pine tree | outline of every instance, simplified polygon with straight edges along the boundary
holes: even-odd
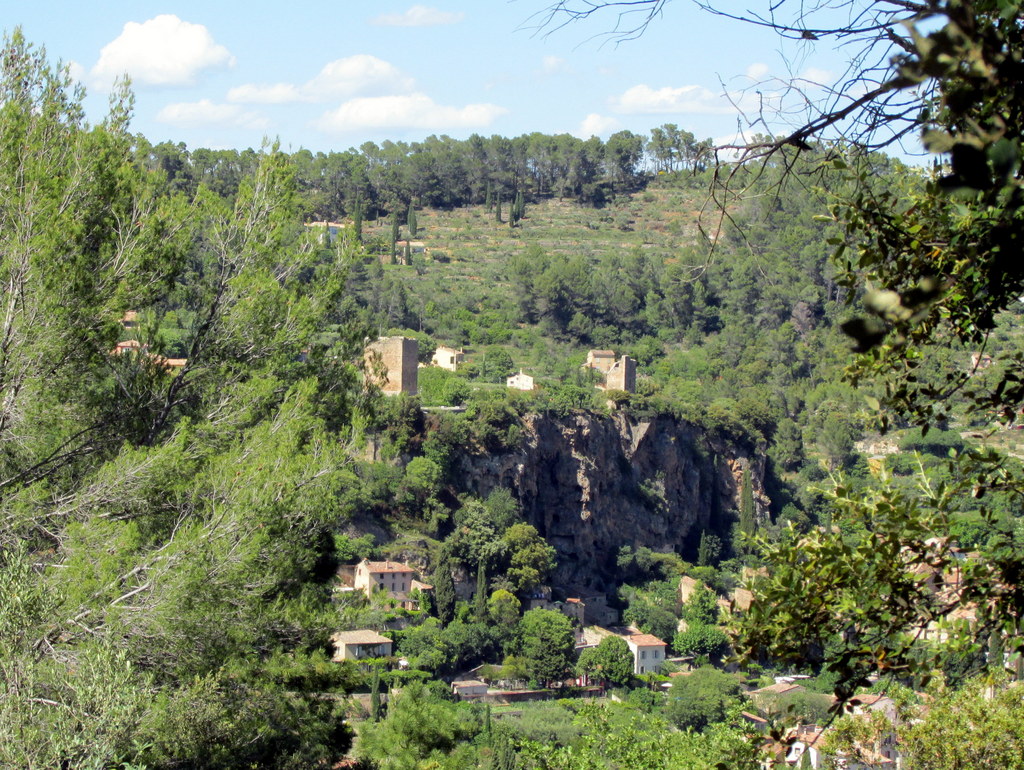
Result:
[[[407,215],[407,225],[409,232],[410,238],[414,238],[417,236],[418,228],[417,216],[414,205],[410,202]]]

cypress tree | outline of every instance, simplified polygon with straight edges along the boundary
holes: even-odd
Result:
[[[749,464],[744,469],[742,479],[740,513],[739,528],[741,532],[749,537],[755,533],[756,529],[755,510]]]
[[[488,182],[486,187],[485,198],[485,205],[488,212],[492,211],[493,205],[493,200],[492,189],[490,183]]]
[[[448,625],[454,617],[456,598],[454,583],[452,579],[450,560],[446,557],[441,560],[434,577],[434,583],[436,611],[437,616],[443,626]]]
[[[407,215],[407,224],[410,236],[410,238],[415,238],[418,231],[418,225],[416,213],[413,203],[410,202]]]
[[[363,213],[363,202],[361,197],[356,199],[353,214],[353,229],[356,242],[361,243],[362,239]]]
[[[392,263],[393,265],[397,254],[396,246],[399,236],[399,223],[397,211],[392,211],[390,216],[391,230],[391,234],[390,238],[391,244],[391,251]]]
[[[474,597],[475,605],[475,612],[477,620],[481,622],[485,622],[487,615],[487,581],[485,565],[482,560],[478,566],[476,593]]]
[[[502,215],[501,200],[501,196],[499,193],[496,198],[495,217],[495,221],[499,223],[503,223]]]
[[[513,208],[513,220],[516,224],[523,219],[525,215],[525,203],[522,191],[518,191],[516,196]]]
[[[378,666],[373,666],[373,675],[371,681],[371,700],[370,705],[371,719],[374,723],[380,720],[381,712],[380,687],[380,674]]]
[[[411,245],[409,240],[405,240],[404,257],[404,264],[409,265],[411,262]]]

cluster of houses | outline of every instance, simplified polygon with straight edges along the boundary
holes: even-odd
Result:
[[[178,371],[184,368],[188,362],[186,358],[170,358],[150,353],[148,346],[133,338],[129,337],[118,342],[114,349],[110,351],[112,355],[142,355],[147,356],[155,363],[172,372]],[[121,319],[123,329],[128,332],[138,327],[139,320],[137,311],[127,311]]]
[[[898,717],[896,704],[893,699],[883,694],[863,694],[851,700],[852,711],[849,715],[854,719],[872,720],[873,715],[881,715],[882,721],[872,721],[872,728],[862,733],[874,735],[867,745],[855,745],[855,752],[850,754],[840,751],[826,752],[826,737],[832,728],[815,724],[802,724],[790,729],[782,738],[768,737],[762,745],[765,757],[763,764],[764,768],[790,767],[813,768],[838,767],[844,770],[898,770],[901,766],[901,757],[898,745]],[[806,676],[777,677],[775,684],[748,692],[747,696],[755,710],[742,712],[743,719],[756,730],[768,736],[771,718],[779,714],[779,704],[789,697],[807,690],[798,681]]]
[[[404,393],[415,396],[418,391],[418,369],[425,365],[418,363],[419,345],[416,339],[401,336],[379,337],[367,346],[367,362],[372,370],[379,363],[380,385],[385,394]],[[590,350],[583,367],[600,373],[601,381],[597,388],[608,391],[636,392],[636,361],[627,355],[617,357],[613,350]],[[440,344],[434,352],[430,365],[454,372],[465,363],[465,351]],[[506,378],[506,387],[529,392],[536,389],[535,379],[521,370]]]
[[[806,676],[777,677],[774,684],[746,692],[750,708],[741,715],[753,729],[764,733],[764,768],[840,766],[846,770],[897,770],[900,766],[897,707],[892,698],[881,694],[865,694],[851,701],[853,718],[871,719],[875,715],[873,736],[870,745],[857,746],[856,755],[828,754],[822,746],[830,728],[814,724],[799,724],[780,739],[770,729],[773,718],[784,715],[784,700],[807,689],[798,682]],[[633,661],[633,673],[638,676],[661,672],[668,661],[683,665],[686,660],[669,657],[667,642],[633,627],[614,625],[618,615],[603,596],[584,593],[561,602],[552,601],[549,588],[524,598],[524,609],[543,608],[561,611],[575,621],[577,653],[600,644],[605,637],[617,636],[625,640]],[[422,596],[432,591],[432,586],[417,579],[417,571],[408,564],[391,560],[375,561],[365,560],[339,569],[340,591],[351,591],[389,600],[407,609],[417,609]],[[549,697],[551,692],[522,689],[523,683],[500,680],[500,666],[478,666],[451,683],[452,691],[459,699],[501,703]],[[394,640],[370,628],[335,633],[332,637],[335,661],[361,661],[394,656]],[[753,597],[749,591],[737,588],[728,599],[719,600],[724,609],[731,612],[748,610]],[[679,600],[685,603],[701,583],[686,576],[680,581]],[[599,692],[599,684],[581,675],[572,684]],[[456,582],[457,593],[466,597],[473,590],[468,581]],[[692,674],[685,664],[669,675],[672,680]],[[409,665],[403,660],[398,661],[399,668]]]

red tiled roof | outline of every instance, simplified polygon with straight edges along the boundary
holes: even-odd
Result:
[[[383,561],[367,561],[366,564],[370,571],[378,573],[385,573],[414,572],[412,568],[405,564],[397,562]]]
[[[361,630],[338,632],[333,635],[331,639],[336,645],[351,644],[378,644],[391,643],[392,640],[379,634],[372,630],[365,629]]]
[[[627,638],[638,646],[665,646],[666,643],[655,636],[648,634],[634,634]]]

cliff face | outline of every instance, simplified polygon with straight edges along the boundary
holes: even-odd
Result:
[[[467,491],[484,497],[497,487],[508,487],[519,499],[525,516],[559,553],[555,584],[600,589],[614,576],[617,553],[623,545],[645,546],[653,550],[695,554],[701,530],[708,527],[726,532],[738,509],[743,468],[749,465],[759,517],[767,515],[767,499],[763,493],[764,457],[750,455],[746,450],[712,441],[694,426],[666,415],[639,422],[621,414],[607,416],[589,413],[575,413],[563,418],[529,414],[523,421],[523,438],[518,447],[503,454],[477,455],[467,453],[458,458],[457,472]]]

